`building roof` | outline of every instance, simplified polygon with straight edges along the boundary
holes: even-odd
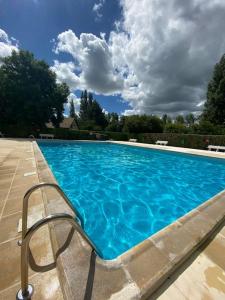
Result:
[[[68,128],[68,129],[72,127],[73,122],[75,121],[75,124],[77,125],[75,125],[78,129],[77,123],[75,119],[76,118],[69,117],[65,117],[61,123],[60,123],[59,127],[62,128]],[[53,124],[51,123],[53,122],[48,122],[50,123],[46,123],[46,127],[49,128],[54,128]]]
[[[73,123],[75,119],[71,117],[67,117],[69,118],[64,118],[62,122],[60,124],[60,128],[71,128],[72,124]]]

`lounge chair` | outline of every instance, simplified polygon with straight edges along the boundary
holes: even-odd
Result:
[[[137,142],[137,139],[135,139],[131,138],[130,140],[129,138],[129,142]]]
[[[158,140],[156,141],[156,145],[162,145],[166,146],[168,143],[168,141],[164,141]]]
[[[219,152],[221,149],[221,151],[225,151],[225,146],[211,145],[210,145],[207,147],[209,151],[215,150],[213,151]]]

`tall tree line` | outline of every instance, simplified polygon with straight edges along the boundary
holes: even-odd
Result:
[[[224,54],[219,62],[215,66],[212,78],[209,83],[208,85],[207,96],[207,101],[206,101],[202,117],[206,120],[210,121],[212,124],[221,125],[225,126],[225,54]]]
[[[80,110],[79,117],[79,121],[82,127],[88,129],[94,129],[92,128],[100,129],[104,129],[107,125],[108,123],[105,115],[99,103],[94,99],[93,100],[93,95],[92,93],[88,93],[86,89],[81,93]]]

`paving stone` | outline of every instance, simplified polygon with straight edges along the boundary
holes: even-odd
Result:
[[[161,293],[161,291],[159,291],[150,297],[148,300],[183,300],[187,300],[188,298],[184,296],[184,294],[170,281],[172,280],[168,280],[170,284],[167,285],[165,291]]]
[[[7,201],[3,212],[3,216],[5,216],[18,212],[22,212],[23,201],[23,197],[21,196],[17,197],[9,197]],[[38,210],[38,204],[39,206],[42,202],[42,200],[41,195],[36,193],[36,194],[33,193],[30,198],[29,201],[28,207],[30,208],[32,207],[36,207]]]
[[[5,199],[8,193],[8,189],[0,189],[0,201],[6,200]]]
[[[225,270],[225,237],[221,236],[223,235],[218,234],[208,245],[204,250],[204,254],[208,256],[207,257],[217,265],[224,270]]]
[[[34,293],[32,297],[32,300],[63,300],[63,296],[61,290],[60,284],[58,278],[56,270],[52,270],[45,273],[33,275],[29,280],[29,283],[33,285],[34,289]],[[17,292],[20,288],[20,284],[19,283],[1,292],[0,293],[0,299],[15,300],[15,297]]]
[[[17,228],[19,221],[19,220],[21,217],[21,213],[20,212],[4,217],[2,217],[0,221],[0,228],[1,232],[0,239],[0,243],[1,243],[16,237],[19,236],[18,231],[17,233]]]
[[[161,252],[169,259],[171,263],[176,264],[181,261],[184,257],[186,255],[196,246],[196,240],[189,232],[185,230],[184,226],[177,222],[176,222],[152,236],[150,239]]]
[[[24,155],[25,148],[31,149],[30,142],[12,141],[1,141],[0,152],[5,155],[5,159],[0,161],[0,244],[0,299],[15,299],[16,292],[20,287],[20,252],[21,248],[16,244],[21,235],[17,230],[19,219],[21,215],[23,197],[28,188],[39,181],[36,174],[31,176],[23,177],[24,173],[36,170],[34,160],[24,161],[28,154]],[[30,242],[30,247],[32,255],[30,261],[31,265],[33,269],[29,268],[29,277],[33,277],[28,281],[34,284],[35,292],[32,299],[63,299],[62,293],[57,275],[50,239],[49,231],[47,226],[39,229],[34,235]],[[39,214],[39,219],[44,213],[44,206],[40,191],[33,193],[29,201],[29,216],[33,217],[34,215]],[[9,145],[9,149],[2,151],[1,145]]]
[[[187,232],[195,239],[199,242],[200,241],[207,236],[208,233],[213,229],[214,225],[214,221],[207,217],[205,214],[201,213],[200,214],[198,210],[193,210],[192,212],[178,219],[178,221]]]
[[[223,218],[225,218],[225,193],[223,192],[219,194],[212,200],[210,200],[204,203],[199,207],[198,208],[199,211],[204,213],[204,215],[206,215],[208,220],[213,221],[216,223],[222,219]]]
[[[20,248],[17,244],[17,239],[15,239],[8,242],[2,243],[0,245],[0,264],[1,268],[0,277],[0,291],[7,288],[12,285],[20,281]]]
[[[205,299],[216,299],[220,300],[224,299],[225,291],[225,272],[221,268],[216,265],[203,253],[198,256],[185,270],[176,280],[174,284],[185,296],[186,294],[188,299],[194,299],[198,300]]]
[[[164,256],[160,250],[149,240],[145,240],[145,241],[137,246],[139,251],[138,252],[136,247],[131,250],[135,253],[129,259],[124,261],[122,256],[122,262],[129,273],[132,279],[137,285],[140,289],[142,294],[149,293],[155,286],[160,279],[171,267],[171,263],[168,257]]]

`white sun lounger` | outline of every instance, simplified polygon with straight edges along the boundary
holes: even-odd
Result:
[[[215,150],[213,151],[219,152],[221,149],[221,151],[225,151],[225,146],[211,145],[210,145],[207,147],[209,151]]]
[[[133,138],[129,139],[129,142],[137,142],[137,139],[131,139]]]
[[[156,143],[158,145],[162,145],[166,146],[168,143],[168,141],[163,141],[157,140]]]

